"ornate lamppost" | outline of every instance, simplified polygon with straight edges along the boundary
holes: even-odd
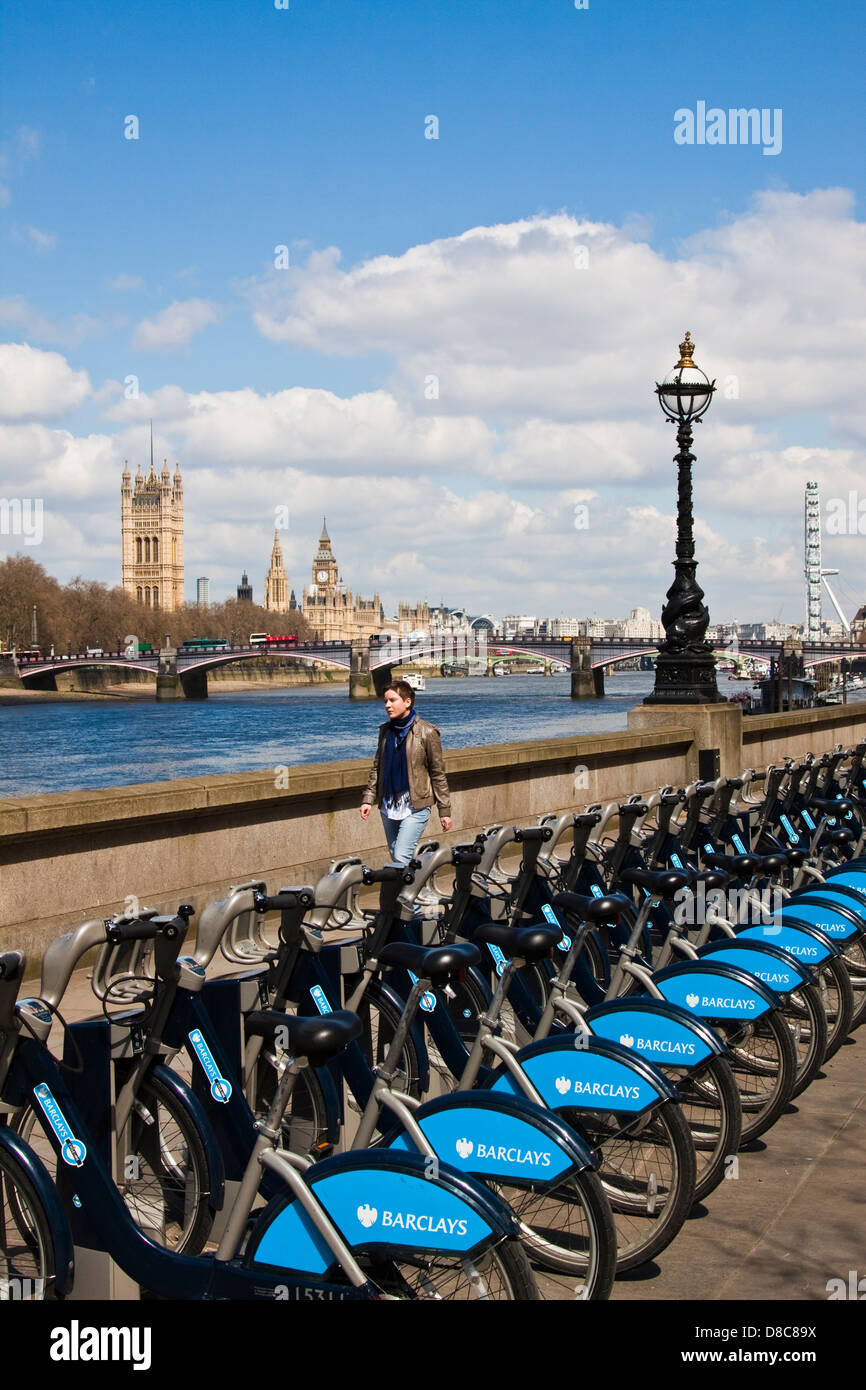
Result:
[[[680,361],[655,389],[665,417],[677,426],[678,505],[675,574],[661,618],[666,638],[659,644],[654,689],[643,704],[704,704],[725,702],[717,690],[714,652],[705,635],[710,621],[703,592],[696,579],[697,562],[694,557],[692,490],[692,425],[700,420],[708,409],[715,387],[693,361],[694,344],[688,331],[679,347]]]

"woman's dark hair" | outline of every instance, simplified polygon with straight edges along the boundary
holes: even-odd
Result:
[[[415,691],[409,683],[403,680],[396,680],[388,683],[383,692],[383,696],[389,690],[395,691],[402,699],[407,700],[414,706],[415,698]]]

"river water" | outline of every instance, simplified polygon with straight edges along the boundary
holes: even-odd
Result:
[[[206,702],[128,700],[0,706],[0,797],[22,796],[367,757],[375,752],[377,727],[385,718],[381,701],[350,702],[346,684],[212,694]],[[635,672],[606,677],[606,697],[601,701],[572,702],[568,675],[491,678],[427,678],[427,690],[418,696],[419,713],[439,727],[446,748],[625,730],[628,710],[651,691],[652,672]],[[746,688],[738,682],[730,690]]]

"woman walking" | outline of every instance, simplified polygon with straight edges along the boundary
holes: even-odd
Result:
[[[388,685],[383,695],[388,721],[380,727],[378,745],[360,810],[363,820],[369,819],[373,804],[379,804],[392,864],[400,866],[410,863],[435,801],[443,831],[450,831],[452,824],[450,802],[440,735],[436,727],[420,718],[414,708],[415,692],[407,682],[400,680]]]

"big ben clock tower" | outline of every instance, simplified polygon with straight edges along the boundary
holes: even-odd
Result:
[[[338,583],[338,566],[331,548],[331,541],[327,531],[325,519],[323,517],[323,527],[318,544],[318,549],[312,567],[312,581],[317,593],[330,590],[336,590]]]

